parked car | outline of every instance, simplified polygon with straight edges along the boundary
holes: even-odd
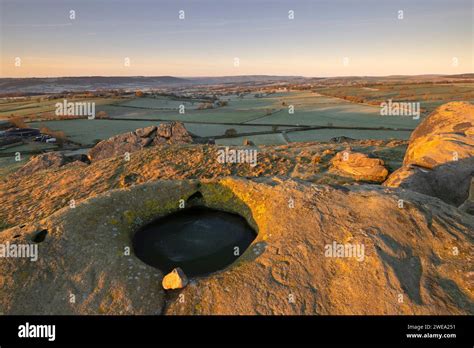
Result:
[[[38,142],[45,142],[52,137],[46,134],[42,134],[40,135],[35,137],[34,140]]]

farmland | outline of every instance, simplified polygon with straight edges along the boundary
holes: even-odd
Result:
[[[86,120],[86,119],[39,121],[29,123],[34,127],[46,127],[64,132],[71,140],[89,146],[100,140],[117,134],[168,121],[182,121],[190,132],[199,137],[207,137],[222,138],[228,129],[235,129],[236,136],[219,139],[218,143],[239,145],[245,137],[257,144],[280,144],[290,141],[306,141],[317,140],[326,141],[333,137],[343,135],[358,138],[375,138],[398,137],[404,139],[409,135],[406,131],[401,133],[396,131],[386,133],[382,130],[373,131],[369,130],[359,131],[348,129],[307,130],[308,127],[348,127],[413,129],[419,121],[404,117],[384,117],[379,115],[379,107],[355,104],[337,98],[321,96],[317,93],[304,91],[297,91],[259,97],[250,95],[240,98],[232,95],[220,98],[227,102],[227,106],[201,110],[197,108],[197,103],[161,98],[132,98],[122,101],[98,105],[97,112],[105,112],[107,119]],[[289,137],[281,136],[283,130],[288,130]],[[179,112],[180,105],[184,105],[184,112]]]
[[[458,83],[454,84],[450,83],[392,83],[388,84],[367,84],[363,86],[334,86],[316,89],[318,92],[327,96],[331,96],[358,103],[363,103],[377,106],[381,103],[390,99],[402,101],[420,102],[423,113],[428,114],[441,104],[451,101],[474,101],[474,83]]]
[[[257,145],[280,145],[293,142],[326,141],[342,136],[355,139],[408,139],[412,131],[427,114],[440,104],[455,100],[474,101],[474,84],[469,82],[455,83],[383,82],[349,85],[337,79],[337,83],[312,86],[276,89],[272,87],[242,88],[238,85],[227,86],[191,87],[177,90],[173,88],[156,92],[136,93],[132,92],[120,93],[113,91],[96,93],[82,92],[51,95],[37,95],[21,98],[0,98],[0,120],[23,119],[29,127],[59,131],[70,143],[64,150],[69,150],[90,148],[99,141],[129,131],[170,121],[181,121],[192,135],[206,139],[214,139],[218,145],[240,145],[247,139]],[[95,102],[96,114],[102,116],[92,120],[82,117],[59,117],[55,115],[55,104],[64,100]],[[390,99],[396,101],[406,101],[419,102],[421,106],[421,119],[404,116],[381,116],[379,104]],[[24,151],[24,145],[0,149],[0,155],[6,156],[16,151]],[[27,153],[47,151],[41,144],[31,143]]]

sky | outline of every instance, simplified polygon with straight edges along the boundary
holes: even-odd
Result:
[[[327,76],[445,74],[474,72],[474,1],[470,0],[130,0],[0,0],[0,77],[102,76],[157,76],[168,75],[181,77],[202,76],[267,75]],[[184,11],[184,19],[179,19],[180,11]],[[71,19],[71,10],[76,15]]]

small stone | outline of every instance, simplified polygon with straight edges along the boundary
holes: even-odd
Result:
[[[164,289],[177,289],[184,288],[188,283],[188,279],[184,272],[179,267],[174,269],[163,278],[162,284]]]

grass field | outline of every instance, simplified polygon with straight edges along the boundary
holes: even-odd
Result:
[[[344,136],[356,139],[398,139],[405,140],[410,137],[411,132],[401,131],[363,130],[335,129],[319,129],[317,130],[312,130],[287,133],[287,138],[292,142],[321,141],[328,141],[334,137]]]
[[[12,100],[8,101],[4,99],[0,101],[0,119],[7,119],[11,117],[24,117],[32,120],[38,117],[53,117],[56,109],[55,104],[59,102],[63,102],[63,99],[47,100],[43,100],[39,97],[34,97],[30,100]],[[68,102],[96,102],[96,112],[100,107],[101,105],[115,103],[119,99],[109,98],[68,98]]]
[[[280,145],[287,144],[284,138],[281,134],[264,134],[262,135],[247,136],[241,137],[237,137],[221,139],[216,139],[216,144],[221,145],[242,145],[245,139],[252,141],[254,144],[263,145]]]
[[[389,99],[396,101],[406,101],[419,102],[426,115],[431,112],[439,105],[452,101],[467,101],[474,102],[474,83],[461,83],[457,84],[453,83],[436,84],[430,83],[421,83],[415,84],[411,83],[396,84],[376,85],[371,87],[351,86],[330,87],[317,89],[318,92],[325,95],[343,98],[347,98],[378,106]]]
[[[363,87],[358,86],[322,88],[317,91],[297,91],[277,93],[255,97],[255,93],[250,93],[243,96],[231,95],[221,96],[219,100],[228,102],[226,106],[202,110],[197,108],[203,101],[186,99],[180,100],[166,96],[126,98],[116,98],[76,99],[83,101],[96,101],[96,114],[103,110],[111,120],[89,120],[85,119],[67,120],[49,120],[29,123],[33,127],[46,126],[51,129],[62,131],[73,141],[89,146],[99,140],[147,126],[159,124],[164,121],[182,121],[190,132],[200,137],[218,137],[217,144],[241,144],[245,138],[257,144],[283,144],[288,142],[311,141],[326,141],[338,136],[345,136],[357,139],[408,139],[411,132],[399,129],[413,130],[421,120],[415,120],[411,117],[397,116],[381,116],[379,103],[388,99],[420,101],[425,108],[432,109],[445,102],[453,100],[467,100],[474,99],[473,84],[445,85],[421,84]],[[0,118],[6,118],[11,115],[33,117],[53,112],[56,100],[49,101],[32,98],[29,100],[1,100],[0,105]],[[389,130],[339,129],[319,129],[294,132],[288,132],[285,137],[280,132],[285,129],[291,129],[291,126],[357,127],[368,128],[391,128]],[[365,98],[372,105],[353,102],[343,99],[346,95]],[[230,127],[238,132],[236,137],[221,138]],[[185,105],[185,114],[180,114],[178,110],[180,105]],[[289,112],[290,108],[294,108],[294,113]],[[262,132],[266,134],[247,134]]]
[[[33,127],[39,128],[45,126],[56,131],[64,131],[67,137],[73,141],[86,145],[92,145],[98,140],[106,139],[115,135],[151,125],[156,125],[158,122],[146,121],[125,121],[115,120],[117,121],[99,120],[76,119],[74,120],[69,120],[47,121],[28,123]]]
[[[141,98],[137,98],[123,102],[122,102],[117,105],[139,108],[172,110],[178,110],[181,104],[187,109],[192,109],[197,108],[200,102],[194,102],[179,100],[175,100],[162,96],[158,96],[160,97],[152,98],[147,97]]]
[[[158,125],[162,122],[152,121],[111,120],[97,120],[77,119],[75,120],[64,120],[52,121],[32,122],[28,124],[34,127],[39,127],[46,126],[51,129],[58,131],[63,131],[69,139],[87,146],[95,143],[97,140],[106,139],[118,134],[153,125]],[[271,131],[273,127],[263,126],[256,127],[250,125],[234,126],[215,124],[193,124],[185,123],[186,129],[197,136],[208,137],[222,136],[227,129],[233,128],[239,133],[246,133],[260,131]]]

